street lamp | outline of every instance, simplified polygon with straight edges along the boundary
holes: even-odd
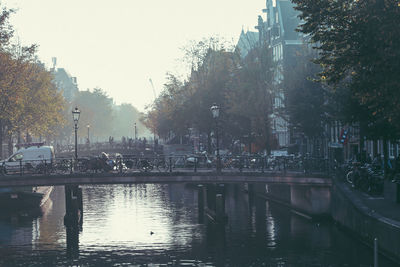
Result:
[[[78,123],[80,115],[80,112],[76,106],[75,108],[72,112],[73,119],[74,123],[75,135],[75,159],[79,158],[78,157],[77,150],[77,137]]]
[[[90,124],[87,124],[87,140],[89,146],[90,143]]]
[[[214,103],[212,107],[210,109],[212,113],[212,115],[215,120],[216,126],[216,137],[217,155],[217,162],[216,164],[217,172],[220,172],[221,170],[220,158],[219,149],[219,141],[218,124],[218,119],[219,115],[220,107],[218,106]]]
[[[136,122],[134,124],[134,139],[136,142],[137,137],[137,133]]]

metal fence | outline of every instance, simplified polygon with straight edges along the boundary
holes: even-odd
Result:
[[[319,158],[287,156],[276,157],[256,156],[221,156],[219,160],[216,156],[200,155],[184,155],[180,156],[174,155],[169,156],[161,155],[137,156],[139,155],[122,155],[117,153],[110,155],[103,153],[102,155],[90,157],[84,157],[76,159],[72,158],[57,158],[51,161],[41,160],[36,160],[12,162],[5,162],[0,167],[0,175],[31,175],[41,174],[41,175],[77,173],[93,173],[108,172],[123,173],[146,172],[222,172],[226,173],[233,172],[250,172],[273,173],[293,173],[309,175],[310,174],[329,174],[331,168],[327,159]]]

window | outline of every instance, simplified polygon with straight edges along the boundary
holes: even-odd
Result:
[[[389,145],[389,156],[390,158],[394,158],[395,156],[395,144],[394,144],[390,142]]]
[[[282,44],[278,44],[280,45],[273,46],[273,61],[278,61],[282,59],[283,59],[282,46]]]
[[[9,162],[14,162],[20,160],[24,159],[23,158],[23,154],[21,153],[17,153],[19,154],[16,154],[9,159]]]

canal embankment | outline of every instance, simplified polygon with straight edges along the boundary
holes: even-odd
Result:
[[[345,184],[339,181],[334,181],[332,187],[331,216],[338,224],[353,233],[369,246],[373,246],[374,239],[377,238],[379,252],[392,259],[396,262],[400,262],[400,205],[382,197],[374,197],[352,189]]]
[[[275,184],[277,185],[253,186],[254,193],[271,201],[287,206],[305,217],[312,219],[330,218],[335,222],[343,229],[352,233],[356,237],[369,246],[373,246],[375,237],[377,238],[379,252],[396,262],[400,262],[400,204],[396,203],[389,199],[379,196],[371,196],[367,194],[353,189],[343,182],[338,180],[332,179],[332,183],[330,187],[322,186],[315,187],[309,186]]]
[[[329,178],[325,178],[326,182],[318,184],[265,184],[265,186],[255,185],[249,187],[259,196],[285,206],[306,217],[317,219],[325,219],[331,217],[331,188],[332,184]]]

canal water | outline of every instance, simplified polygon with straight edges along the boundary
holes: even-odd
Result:
[[[222,225],[213,223],[207,216],[199,216],[197,185],[150,184],[148,185],[102,185],[82,186],[83,196],[83,224],[80,230],[67,232],[63,224],[63,217],[65,213],[64,187],[55,187],[49,200],[43,208],[41,214],[31,214],[3,215],[0,219],[0,266],[247,266],[302,266],[306,267],[327,266],[373,266],[372,250],[343,231],[331,222],[316,222],[300,216],[287,208],[248,195],[243,185],[225,185],[225,211],[228,216],[226,223]],[[379,267],[398,266],[380,256]]]

